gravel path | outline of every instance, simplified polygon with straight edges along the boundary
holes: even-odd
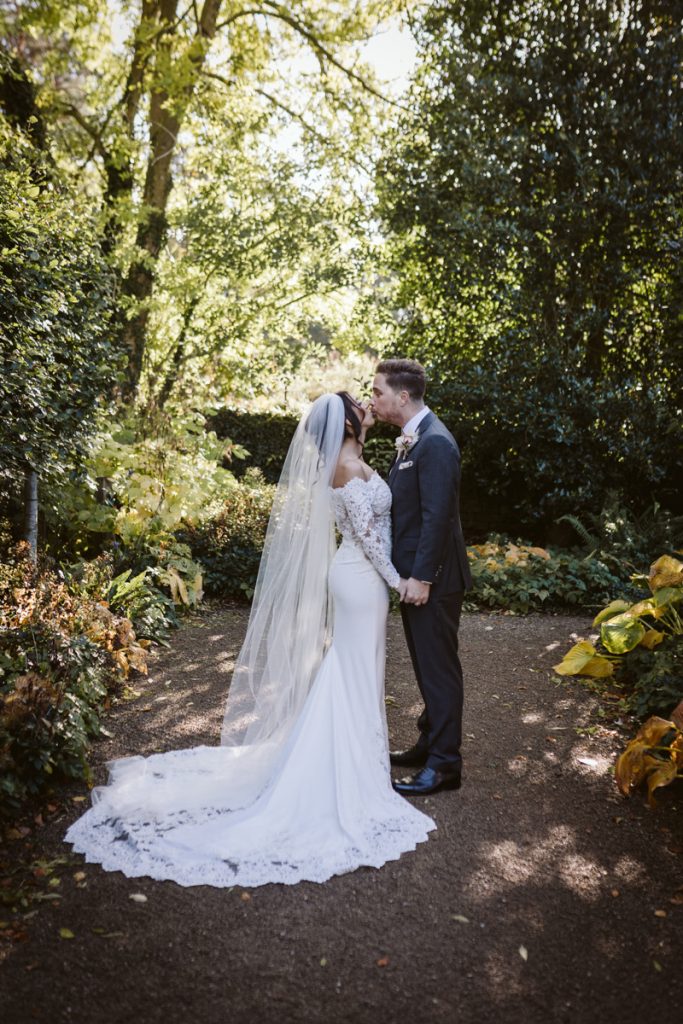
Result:
[[[32,835],[10,842],[12,857],[42,857],[59,883],[43,889],[56,898],[32,904],[26,917],[5,912],[16,933],[0,942],[0,1005],[4,1023],[185,1024],[287,1024],[291,1022],[514,1024],[637,1022],[658,1017],[675,1018],[683,993],[683,855],[683,793],[673,788],[662,794],[660,810],[650,812],[639,795],[626,802],[616,792],[609,770],[622,739],[601,722],[595,697],[573,681],[559,683],[549,670],[575,635],[589,635],[586,619],[531,616],[523,618],[466,614],[461,632],[466,685],[464,788],[419,800],[439,825],[426,844],[379,870],[362,869],[326,883],[225,890],[130,879],[84,863],[61,841],[68,824],[83,810],[83,788],[75,788]],[[96,783],[104,782],[106,759],[217,741],[227,680],[247,622],[244,609],[215,607],[184,626],[138,688],[139,699],[116,706],[107,722],[112,738],[98,742],[93,753]],[[389,731],[395,746],[413,743],[417,696],[398,616],[390,616],[387,683]]]

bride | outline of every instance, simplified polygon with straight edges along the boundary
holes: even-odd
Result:
[[[392,789],[383,690],[388,586],[398,589],[400,577],[390,560],[390,492],[386,483],[361,460],[366,431],[375,422],[370,410],[345,392],[320,396],[303,416],[292,440],[275,496],[244,644],[237,660],[227,700],[220,747],[206,746],[108,762],[109,784],[92,790],[92,807],[69,828],[65,838],[88,860],[126,875],[175,880],[179,885],[255,886],[267,883],[321,882],[364,865],[378,867],[423,842],[435,823]],[[335,552],[334,520],[343,540]]]

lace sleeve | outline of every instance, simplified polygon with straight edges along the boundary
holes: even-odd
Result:
[[[366,482],[360,478],[352,478],[342,489],[344,505],[354,533],[366,556],[390,587],[398,589],[400,579],[399,574],[391,562],[390,553],[391,544],[388,526],[382,529],[382,522],[376,517],[371,504],[371,494]]]

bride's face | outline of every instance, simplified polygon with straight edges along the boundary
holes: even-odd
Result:
[[[366,402],[358,402],[357,407],[362,429],[368,429],[375,425],[376,420],[372,409],[369,402],[365,401]]]

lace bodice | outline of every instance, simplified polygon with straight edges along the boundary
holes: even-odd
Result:
[[[398,589],[399,574],[391,562],[391,492],[387,483],[375,472],[368,481],[358,478],[352,478],[342,487],[333,489],[333,502],[337,526],[345,542],[358,546],[391,588]]]

